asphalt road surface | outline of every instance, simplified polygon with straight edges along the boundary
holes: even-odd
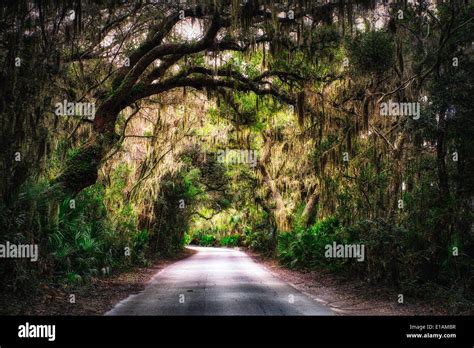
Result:
[[[326,306],[300,292],[287,283],[277,278],[243,252],[233,249],[198,247],[190,247],[198,252],[193,255],[173,264],[158,272],[143,291],[129,297],[118,304],[105,315],[332,315],[336,314]]]

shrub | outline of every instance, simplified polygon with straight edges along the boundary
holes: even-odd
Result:
[[[340,243],[344,243],[346,240],[338,221],[335,217],[330,217],[316,223],[308,228],[301,228],[291,232],[280,233],[278,241],[278,258],[284,264],[291,267],[300,268],[307,268],[324,265],[331,267],[337,266],[342,262],[331,260],[330,264],[325,257],[325,246],[334,242]]]
[[[400,273],[403,268],[406,272],[412,268],[408,265],[415,260],[407,254],[404,248],[407,231],[396,225],[381,219],[375,220],[362,220],[344,229],[351,243],[364,244],[366,257],[364,262],[355,262],[351,264],[351,268],[358,273],[360,277],[372,282],[381,282],[386,281],[394,283],[398,283],[400,278]],[[402,263],[405,263],[407,267],[402,267]]]
[[[352,70],[361,73],[381,73],[387,71],[394,63],[395,52],[392,38],[387,33],[380,31],[367,31],[369,32],[359,33],[355,38],[351,38],[347,45],[348,49],[350,64],[352,66]]]
[[[259,231],[254,231],[250,229],[246,229],[244,236],[244,240],[242,241],[242,245],[245,246],[254,251],[262,252],[263,254],[268,255],[272,254],[274,249],[274,242],[272,236],[272,232],[267,230]]]
[[[222,237],[220,240],[219,244],[222,246],[229,246],[233,247],[240,246],[242,242],[242,236],[239,234],[233,234],[231,235]]]
[[[208,234],[204,234],[200,236],[198,243],[202,246],[216,246],[218,243],[217,239],[214,235]]]
[[[186,233],[185,234],[182,240],[182,245],[183,247],[192,243],[192,238],[190,234]]]

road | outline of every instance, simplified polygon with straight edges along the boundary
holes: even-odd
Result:
[[[118,304],[105,315],[333,315],[336,314],[326,306],[316,301],[274,276],[262,266],[254,261],[246,253],[234,249],[197,247],[189,247],[197,252],[193,255],[175,263],[158,272],[143,291],[129,297]]]

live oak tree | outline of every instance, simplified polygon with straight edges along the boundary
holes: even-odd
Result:
[[[98,168],[102,160],[116,142],[115,126],[119,112],[143,99],[178,88],[191,88],[205,90],[214,96],[225,90],[254,93],[258,95],[271,95],[285,103],[297,104],[296,91],[287,89],[289,84],[300,77],[291,72],[268,69],[254,78],[249,78],[227,66],[219,67],[196,63],[196,56],[217,57],[229,51],[245,52],[260,47],[271,52],[285,46],[291,52],[311,43],[311,37],[303,34],[308,32],[306,21],[310,21],[312,29],[325,20],[337,5],[306,2],[291,4],[251,1],[201,1],[179,4],[167,1],[158,1],[150,4],[138,2],[134,5],[127,5],[123,8],[117,5],[115,17],[103,8],[98,7],[99,19],[92,13],[92,18],[106,23],[103,27],[95,29],[99,34],[76,31],[77,37],[72,38],[74,49],[65,61],[69,64],[87,59],[105,61],[112,65],[107,79],[92,92],[96,100],[97,110],[93,124],[93,135],[66,164],[65,171],[54,180],[67,193],[76,194],[96,181]],[[200,20],[204,28],[202,37],[191,41],[173,39],[173,30],[179,22],[187,19]],[[87,19],[77,13],[74,18],[74,25],[82,29]],[[96,40],[89,40],[84,34],[92,35]],[[112,41],[104,48],[103,41]],[[126,51],[120,48],[128,46]],[[115,64],[118,59],[122,64]]]

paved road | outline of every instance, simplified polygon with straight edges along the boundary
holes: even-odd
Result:
[[[152,279],[149,285],[139,294],[133,295],[119,303],[105,315],[335,315],[327,306],[317,302],[274,276],[244,253],[239,250],[220,248],[190,247],[198,252],[193,255],[170,265],[156,274]]]

